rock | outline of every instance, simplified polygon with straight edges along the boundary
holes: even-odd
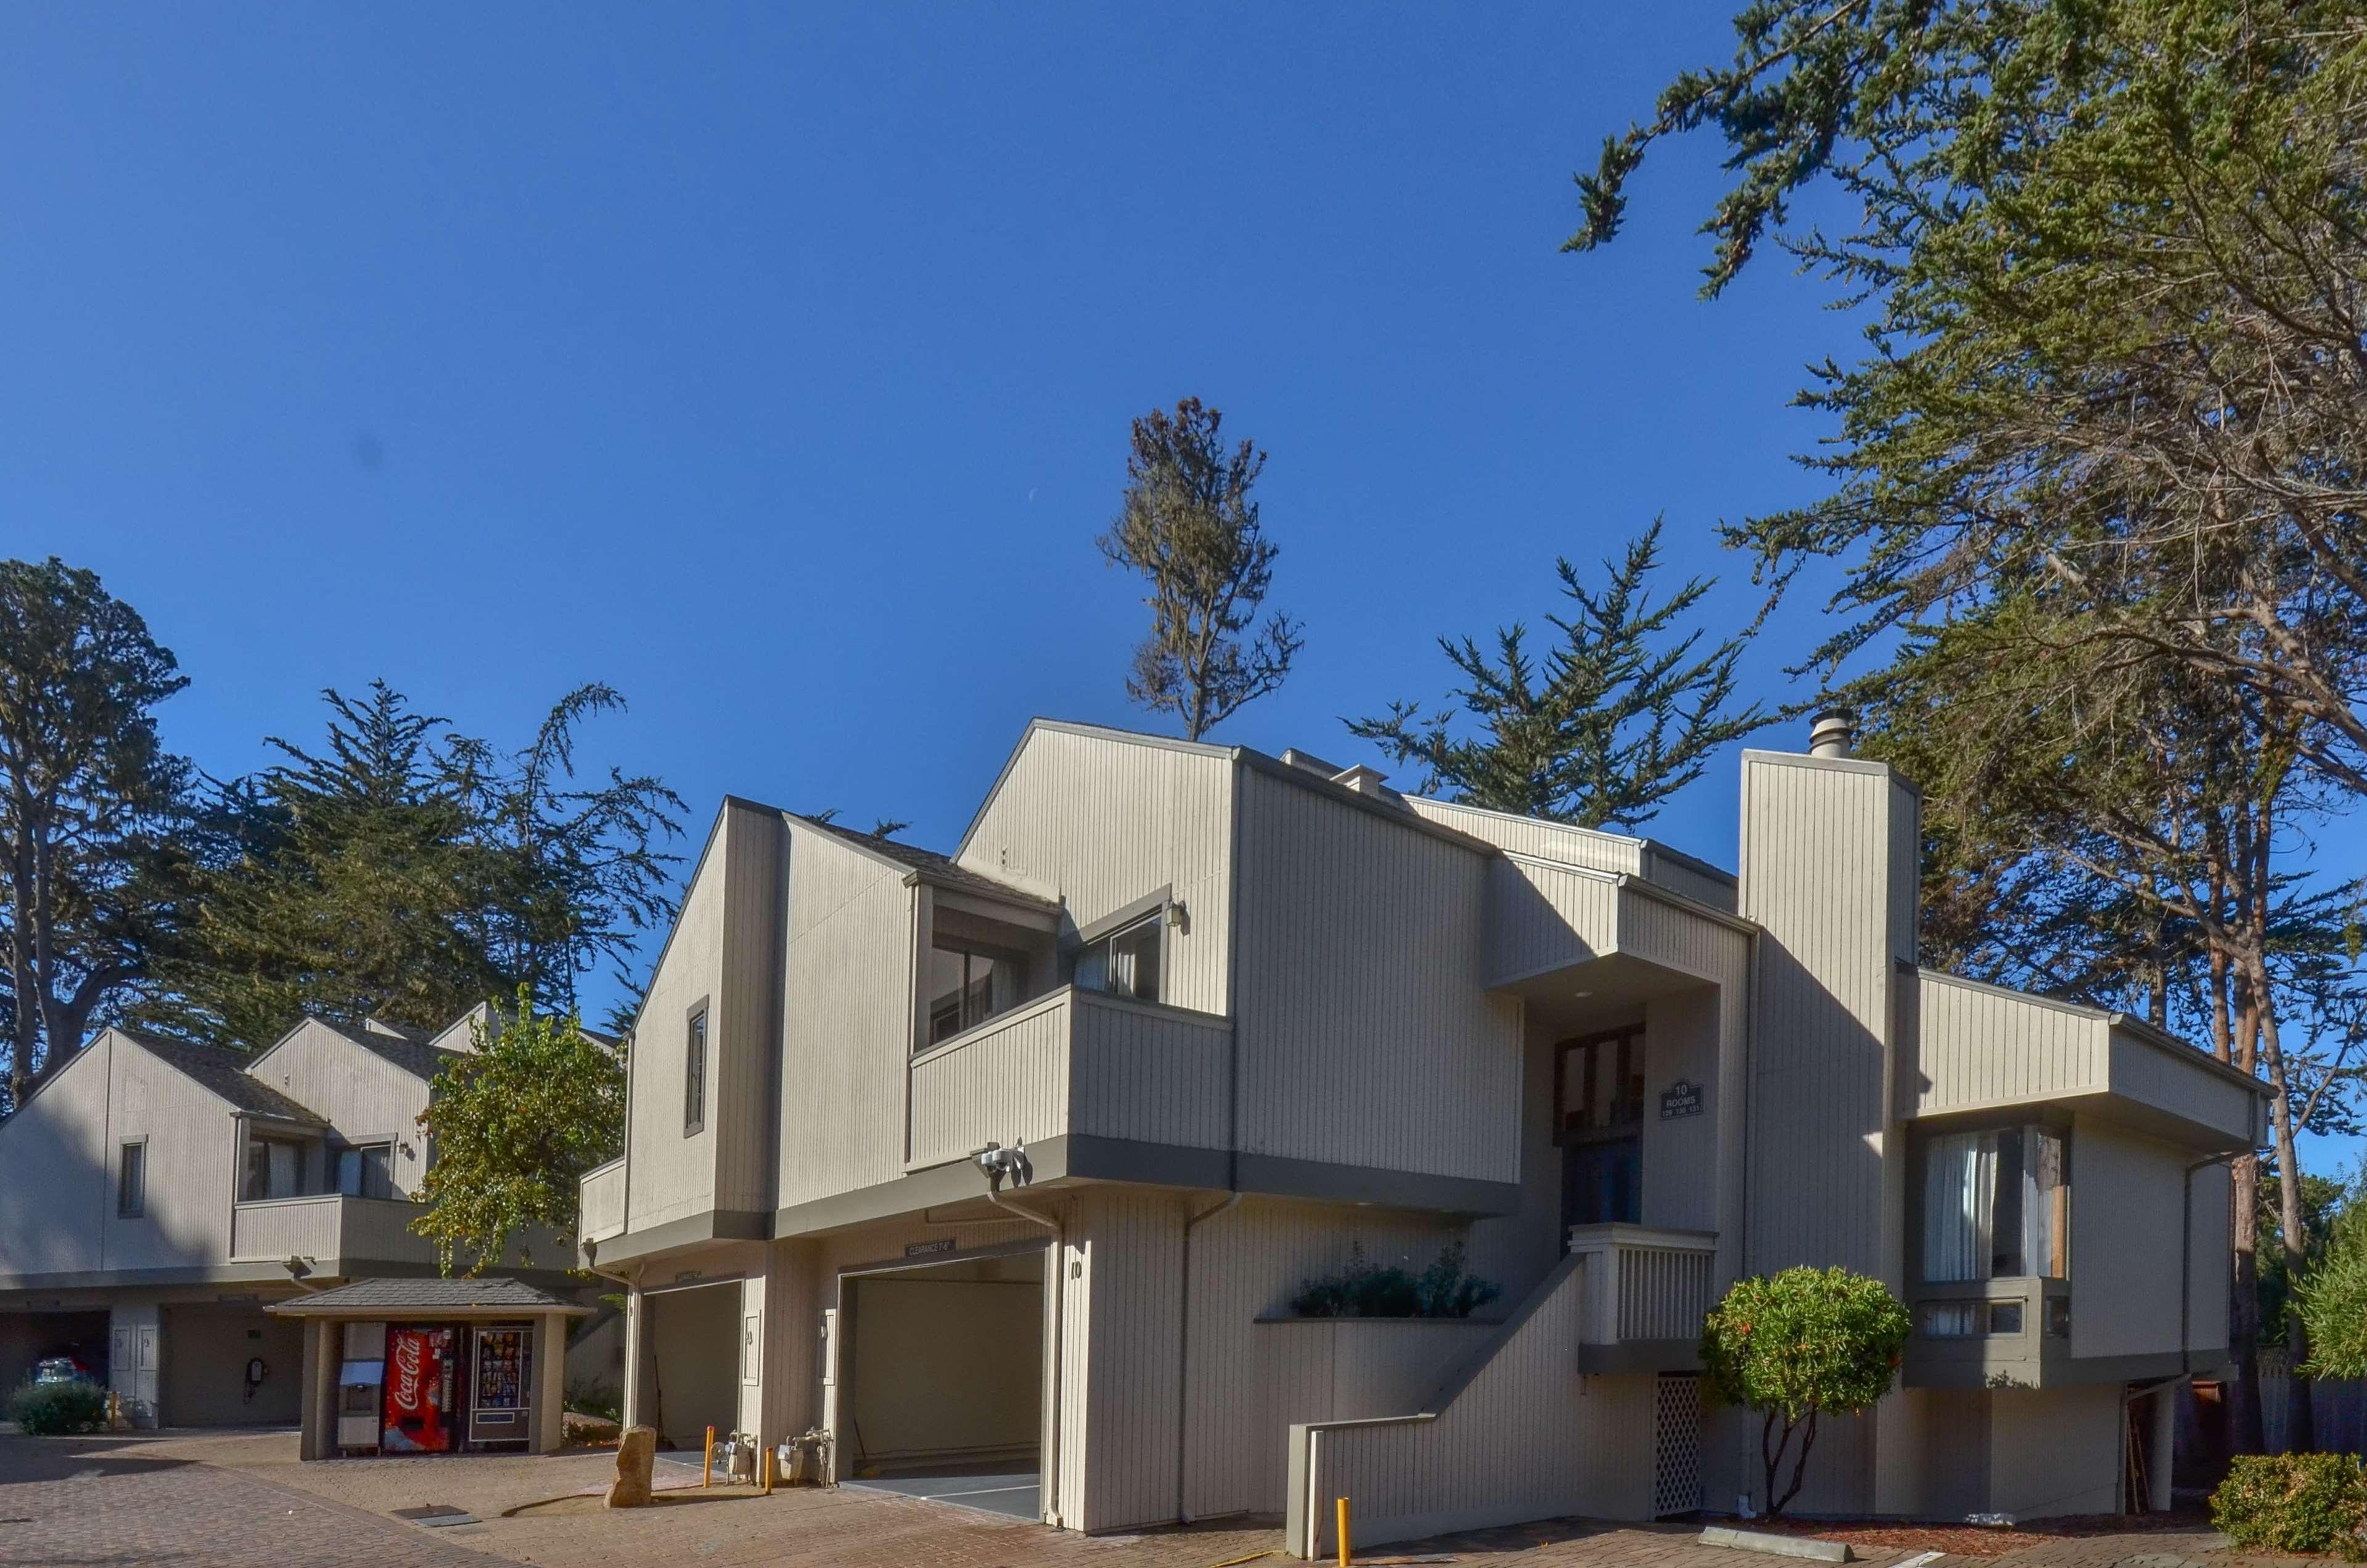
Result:
[[[646,1506],[651,1503],[656,1435],[652,1427],[639,1426],[624,1429],[618,1440],[616,1478],[606,1494],[606,1506],[612,1508]]]

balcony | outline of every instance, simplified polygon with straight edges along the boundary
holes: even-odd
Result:
[[[410,1223],[423,1211],[413,1201],[329,1194],[237,1203],[233,1210],[231,1253],[232,1262],[278,1262],[294,1256],[312,1261],[315,1274],[345,1274],[357,1265],[386,1263],[433,1265],[433,1243],[410,1232]]]
[[[1569,1233],[1569,1252],[1583,1259],[1583,1312],[1580,1348],[1580,1371],[1591,1373],[1694,1370],[1699,1369],[1698,1346],[1704,1319],[1715,1303],[1716,1235],[1713,1233],[1665,1230],[1615,1223],[1574,1227]]]
[[[908,1171],[960,1161],[990,1141],[1007,1145],[1075,1135],[1185,1148],[1222,1149],[1229,1133],[1229,1024],[1223,1017],[1064,987],[960,1034],[913,1058],[909,1068]]]
[[[582,1178],[579,1190],[579,1234],[585,1240],[599,1243],[622,1233],[626,1227],[625,1198],[626,1194],[625,1164],[621,1157],[589,1172]]]

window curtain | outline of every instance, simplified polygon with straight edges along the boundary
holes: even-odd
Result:
[[[2023,1130],[2022,1258],[2024,1270],[2035,1276],[2059,1278],[2067,1276],[2065,1237],[2067,1199],[2064,1142],[2058,1133],[2035,1125]]]
[[[1923,1278],[1930,1283],[1988,1278],[1992,1250],[1991,1223],[1994,1211],[1998,1170],[1999,1133],[1988,1131],[1949,1134],[1932,1138],[1927,1145],[1923,1238]]]

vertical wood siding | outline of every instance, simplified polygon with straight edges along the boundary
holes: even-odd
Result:
[[[1741,914],[1761,924],[1750,1104],[1750,1272],[1771,1271],[1796,1263],[1837,1265],[1895,1279],[1897,1263],[1886,1241],[1885,1144],[1890,1123],[1886,1091],[1897,902],[1911,890],[1916,863],[1892,864],[1898,813],[1910,808],[1908,791],[1872,766],[1747,752],[1743,766]]]
[[[1378,1544],[1445,1531],[1565,1515],[1636,1519],[1649,1515],[1653,1380],[1648,1377],[1580,1378],[1577,1369],[1585,1315],[1581,1265],[1572,1259],[1541,1286],[1470,1381],[1429,1418],[1341,1426],[1299,1426],[1292,1441],[1313,1448],[1292,1467],[1306,1478],[1305,1496],[1291,1499],[1292,1551],[1322,1555],[1335,1544],[1329,1502],[1339,1495],[1350,1498],[1356,1543]]]
[[[1072,1296],[1073,1327],[1069,1360],[1072,1419],[1061,1437],[1064,1451],[1085,1460],[1081,1475],[1071,1466],[1076,1508],[1063,1511],[1071,1528],[1102,1531],[1168,1521],[1175,1517],[1177,1407],[1182,1310],[1181,1242],[1184,1210],[1177,1194],[1104,1185],[1081,1190],[1072,1206],[1068,1244],[1082,1256],[1085,1288],[1081,1303]]]
[[[787,944],[782,1019],[782,1070],[779,1203],[786,1206],[893,1179],[904,1170],[906,1069],[912,1026],[912,973],[915,900],[899,868],[868,856],[832,835],[789,823]]]
[[[915,1059],[911,1069],[911,1164],[921,1167],[961,1159],[990,1140],[1006,1145],[1041,1142],[1068,1131],[1070,1060],[1071,994],[1064,990],[1031,1004]]]
[[[104,1267],[104,1236],[115,1206],[114,1149],[108,1113],[114,1053],[140,1051],[109,1030],[103,1032],[10,1118],[0,1121],[0,1280],[20,1276],[95,1271]],[[228,1107],[213,1100],[208,1112],[192,1104],[188,1119],[204,1123],[220,1141],[232,1137]],[[218,1200],[226,1208],[230,1199],[227,1174]],[[150,1179],[153,1185],[162,1167],[151,1164]]]
[[[601,1242],[623,1231],[625,1224],[625,1166],[621,1157],[585,1174],[579,1185],[580,1230],[584,1238]]]
[[[708,844],[684,894],[681,907],[639,1013],[629,1066],[632,1078],[627,1146],[629,1164],[628,1228],[641,1229],[706,1210],[714,1207],[716,1119],[713,1107],[714,1064],[720,1034],[713,1009],[722,983],[725,943],[727,849],[738,813],[728,803],[719,812]],[[684,1102],[687,1011],[702,997],[709,1000],[709,1114],[700,1133],[684,1135]]]
[[[1651,841],[1423,797],[1406,797],[1406,804],[1422,817],[1494,845],[1506,852],[1614,874],[1634,874],[1715,909],[1732,914],[1736,906],[1735,880],[1664,850]]]
[[[408,1196],[420,1190],[428,1143],[416,1119],[430,1101],[430,1083],[384,1060],[318,1020],[308,1020],[255,1064],[254,1076],[328,1120],[335,1131],[350,1141],[393,1140],[391,1174],[395,1191]]]
[[[1229,1131],[1229,1077],[1231,1028],[1222,1017],[1143,1005],[1088,992],[1074,992],[1071,1100],[1073,1130],[1100,1136],[1200,1148],[1224,1148]]]
[[[2258,1097],[2252,1089],[2215,1074],[2205,1063],[2211,1060],[2199,1051],[2169,1051],[2126,1029],[2112,1029],[2108,1045],[2112,1088],[2116,1093],[2221,1131],[2236,1142],[2248,1143],[2260,1134],[2256,1123]]]
[[[2098,1016],[1925,971],[1917,977],[1917,1028],[1906,1046],[1899,1080],[1900,1097],[1908,1115],[1930,1115],[1959,1108],[2104,1090],[2107,1084],[2104,1019]]]
[[[1070,923],[1083,927],[1166,886],[1187,910],[1187,924],[1169,931],[1162,999],[1196,1011],[1227,1013],[1233,765],[1221,750],[1164,745],[1034,725],[958,852],[958,862],[970,869],[1065,902]]]
[[[2077,1117],[2069,1142],[2071,1203],[2072,1356],[2082,1357],[2157,1353],[2178,1347],[2183,1167],[2193,1157],[2182,1149],[2112,1127],[2091,1116]],[[2214,1196],[2210,1185],[2197,1179],[2198,1210]],[[2197,1225],[2198,1240],[2224,1227]],[[2225,1288],[2213,1288],[2200,1296],[2225,1296]]]
[[[1501,1181],[1518,1180],[1522,1040],[1518,1002],[1485,990],[1489,861],[1493,858],[1252,769],[1242,774],[1241,922],[1238,1006],[1242,1149],[1256,1153]]]
[[[1615,880],[1605,874],[1563,868],[1533,858],[1504,856],[1487,864],[1487,983],[1501,986],[1527,977],[1592,960],[1619,948],[1620,895]]]
[[[98,1179],[90,1183],[98,1197],[105,1233],[102,1267],[109,1270],[186,1267],[216,1264],[227,1256],[240,1143],[226,1104],[138,1045],[119,1040],[110,1056],[111,1081],[100,1124],[107,1129]],[[144,1218],[118,1217],[115,1181],[120,1142],[143,1137],[147,1140]],[[90,1180],[91,1172],[77,1171],[73,1179]]]
[[[710,1080],[708,1119],[716,1129],[715,1199],[718,1208],[743,1211],[773,1208],[776,1173],[773,1088],[779,1063],[779,994],[785,823],[777,814],[734,806],[732,825],[724,845],[725,898],[721,969],[710,1019]]]

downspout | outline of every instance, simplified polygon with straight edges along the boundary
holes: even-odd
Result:
[[[1048,1330],[1052,1340],[1051,1369],[1052,1405],[1046,1437],[1043,1472],[1049,1484],[1050,1506],[1045,1509],[1045,1522],[1062,1528],[1059,1511],[1061,1411],[1066,1398],[1063,1379],[1063,1301],[1065,1294],[1065,1226],[1061,1221],[1017,1206],[1002,1198],[999,1192],[1002,1172],[986,1168],[989,1184],[986,1199],[995,1207],[1051,1233],[1052,1245],[1047,1271]]]
[[[2180,1359],[2181,1376],[2191,1375],[2190,1326],[2191,1276],[2191,1178],[2199,1170],[2240,1157],[2238,1153],[2214,1155],[2189,1165],[2182,1174],[2183,1194],[2181,1219],[2181,1265],[2180,1295]]]
[[[1188,1524],[1193,1521],[1186,1509],[1186,1487],[1188,1469],[1188,1433],[1192,1235],[1199,1224],[1240,1204],[1245,1194],[1237,1188],[1222,1200],[1195,1214],[1188,1214],[1183,1229],[1179,1311],[1179,1360],[1176,1424],[1177,1441],[1175,1508],[1178,1521]]]

